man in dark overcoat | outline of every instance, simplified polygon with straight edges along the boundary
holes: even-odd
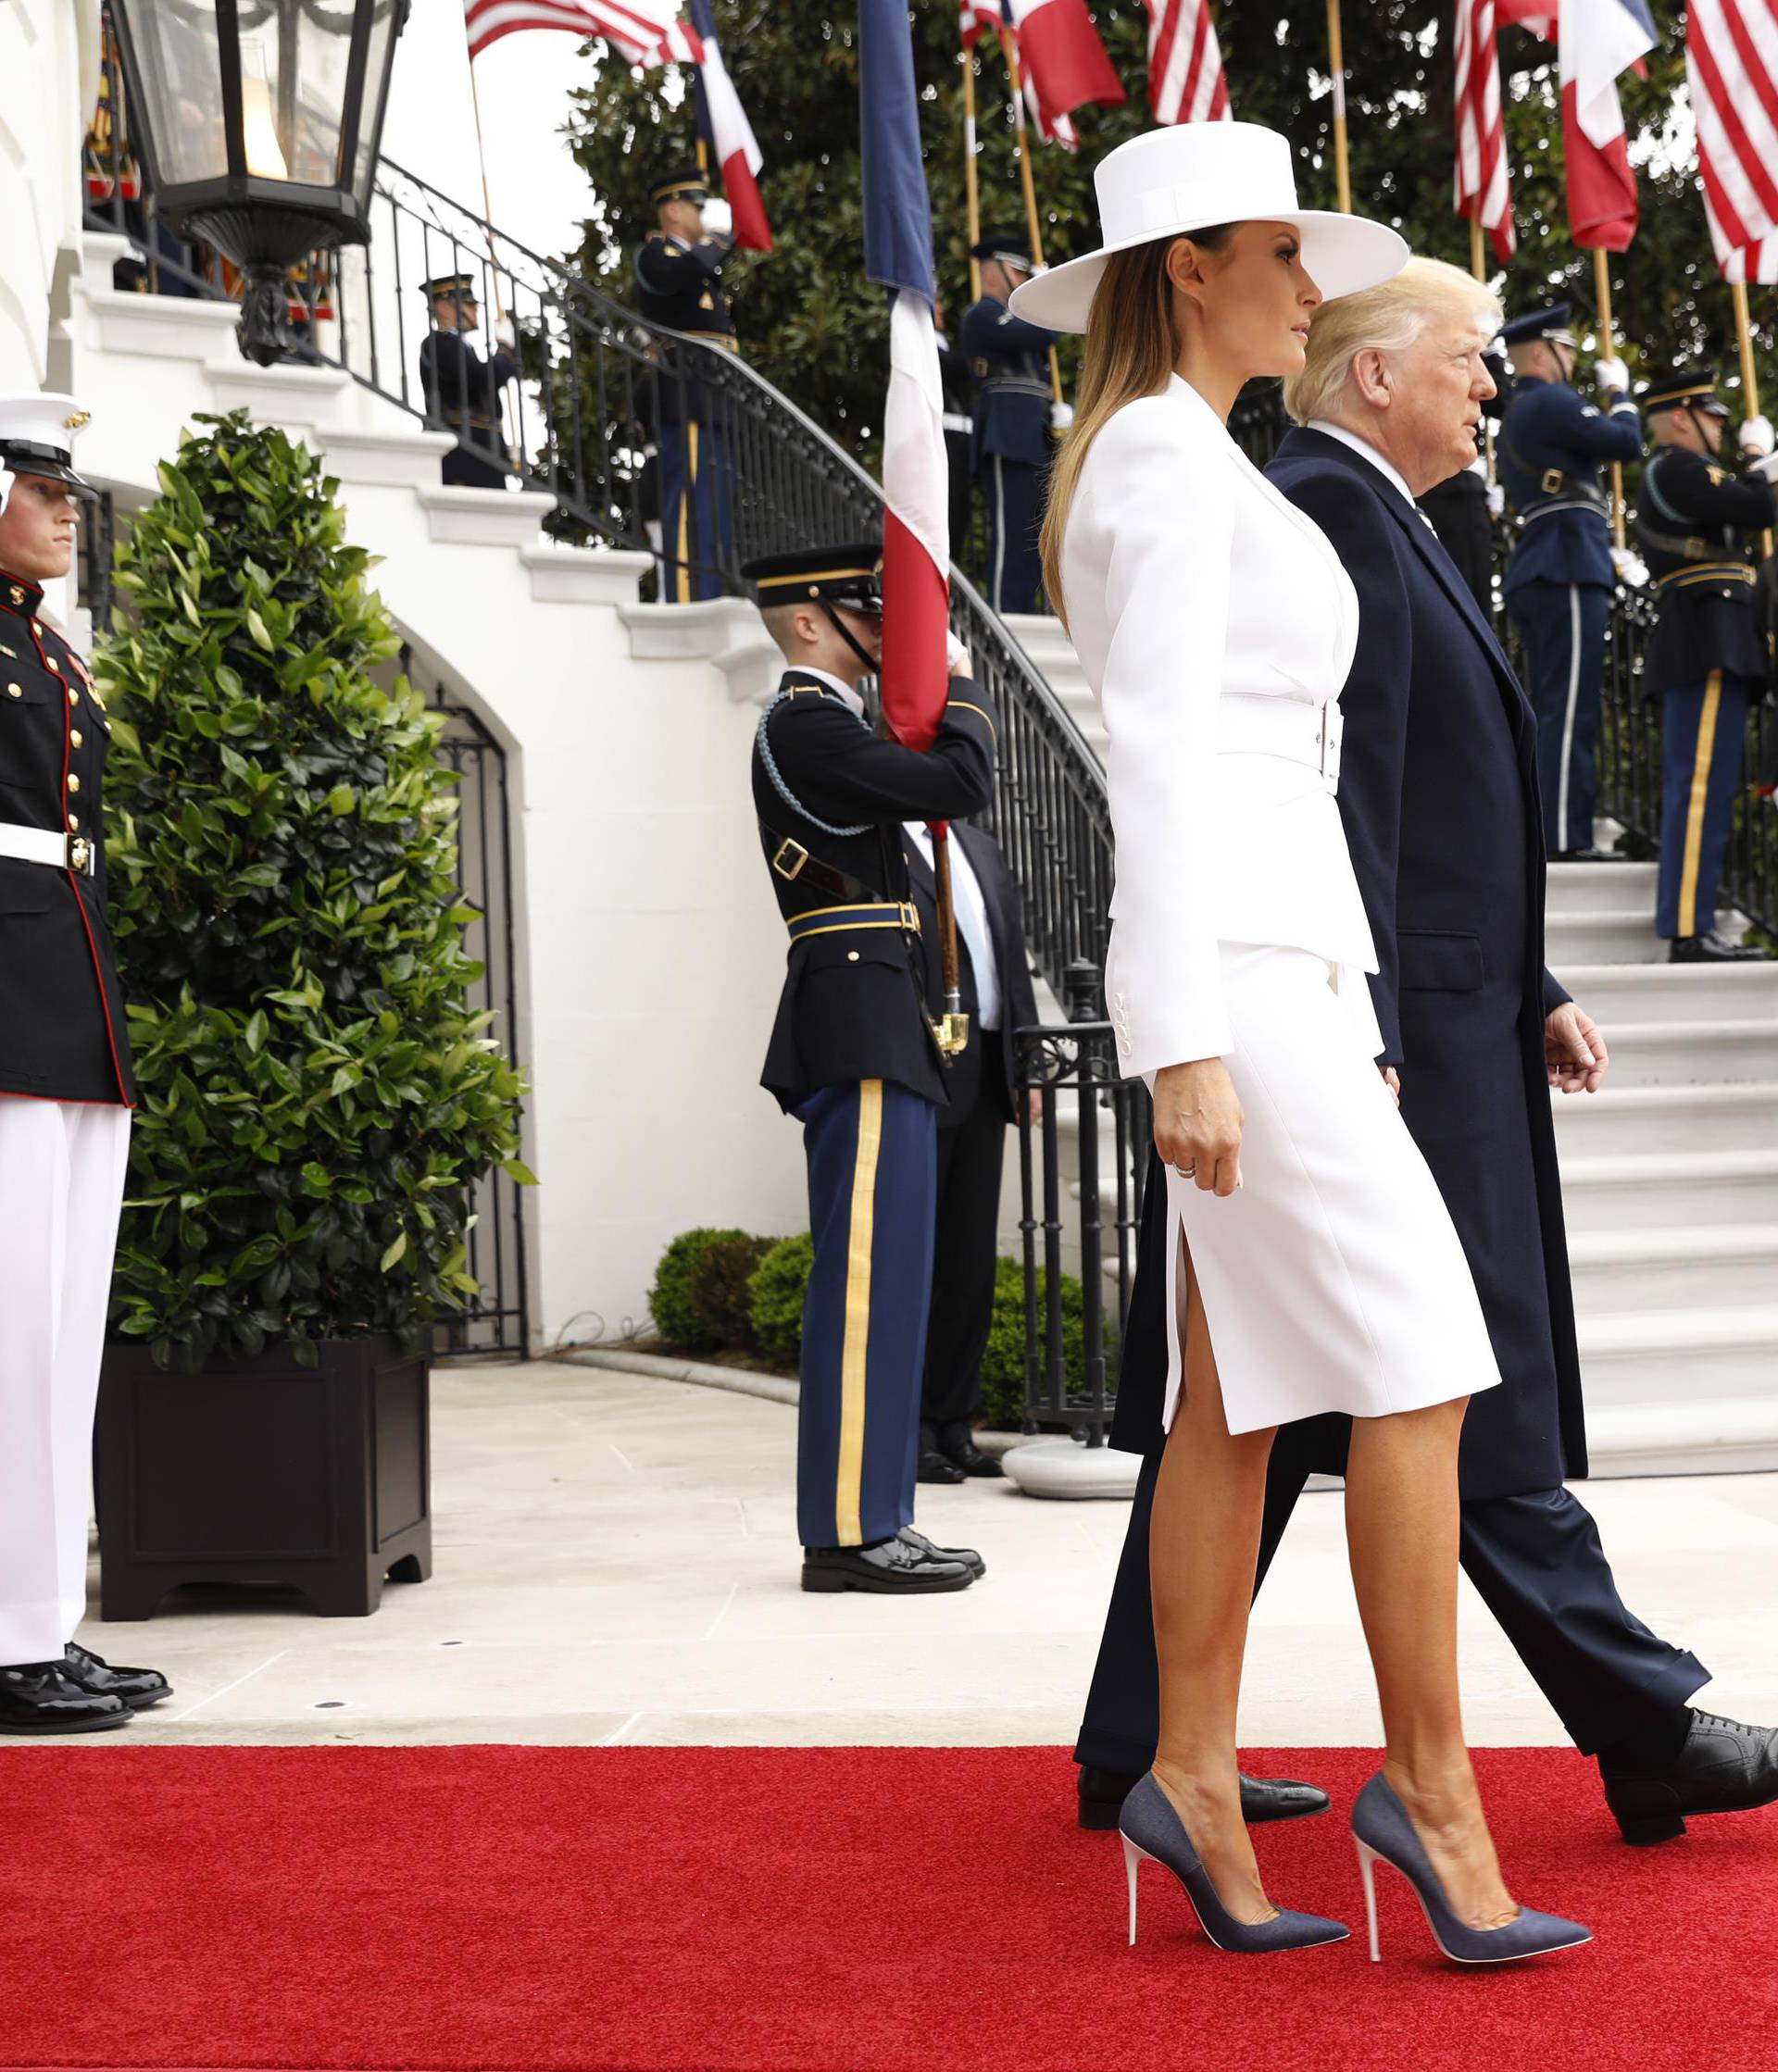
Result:
[[[1359,592],[1359,637],[1346,688],[1339,803],[1381,968],[1371,982],[1387,1073],[1451,1215],[1476,1284],[1504,1383],[1471,1402],[1460,1454],[1462,1566],[1581,1751],[1598,1756],[1607,1797],[1627,1841],[1653,1842],[1682,1832],[1686,1813],[1737,1810],[1778,1798],[1778,1735],[1694,1711],[1685,1703],[1709,1674],[1693,1656],[1658,1638],[1622,1605],[1593,1518],[1563,1482],[1586,1471],[1580,1376],[1549,1090],[1594,1091],[1608,1064],[1604,1041],[1544,966],[1544,864],[1534,713],[1474,597],[1412,498],[1446,473],[1493,384],[1479,354],[1490,308],[1463,302],[1457,269],[1414,260],[1410,278],[1429,300],[1425,331],[1404,352],[1358,351],[1332,368],[1309,357],[1285,395],[1301,426],[1283,441],[1268,475],[1329,537]],[[1163,1187],[1152,1167],[1112,1444],[1146,1455],[1079,1745],[1083,1824],[1112,1825],[1118,1798],[1152,1760],[1158,1702],[1147,1567],[1147,1519],[1158,1462],[1166,1353]],[[1310,1472],[1341,1470],[1349,1420],[1324,1417],[1281,1428],[1272,1453],[1259,1579]],[[1248,1817],[1283,1817],[1301,1805],[1247,1783]]]

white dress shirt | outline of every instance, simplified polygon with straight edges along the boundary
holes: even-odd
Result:
[[[953,836],[949,843],[953,896],[958,927],[967,947],[976,982],[979,1026],[984,1030],[998,1030],[1002,1019],[1001,990],[984,896],[962,843]],[[903,828],[930,867],[933,865],[933,838],[925,822],[907,821]]]

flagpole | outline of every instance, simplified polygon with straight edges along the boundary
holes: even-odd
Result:
[[[1609,358],[1616,357],[1613,331],[1610,286],[1607,254],[1603,246],[1594,246],[1595,281],[1602,356]],[[1614,535],[1617,547],[1621,550],[1625,547],[1625,520],[1621,462],[1614,461],[1611,466]]]
[[[1010,31],[1003,26],[999,32],[1000,43],[1008,71],[1012,104],[1017,126],[1017,140],[1022,187],[1033,262],[1040,267],[1044,264],[1041,228],[1035,195],[1028,129],[1025,116],[1020,71],[1015,44]],[[1053,401],[1059,405],[1063,399],[1058,351],[1052,344],[1048,356]]]
[[[1348,156],[1342,28],[1339,0],[1327,0],[1329,56],[1333,87],[1333,130],[1334,145],[1337,206],[1341,213],[1351,214],[1351,194]]]
[[[492,245],[492,228],[493,214],[473,57],[472,53],[469,61],[469,69],[472,108],[484,206],[484,220],[489,229],[487,255],[490,268],[490,283],[493,289],[496,327],[507,320],[502,303],[499,271]]]
[[[1750,320],[1747,290],[1744,281],[1730,283],[1735,322],[1745,403],[1744,419],[1760,415],[1758,378]],[[1762,555],[1769,558],[1773,553],[1773,537],[1771,529],[1762,533]]]
[[[965,44],[962,54],[964,69],[963,98],[967,235],[970,250],[969,261],[970,295],[971,306],[981,298],[981,268],[973,249],[981,238],[976,133],[976,105],[973,47]]]
[[[1481,216],[1482,199],[1478,195],[1472,200],[1470,219],[1471,273],[1479,283],[1486,285],[1487,274],[1483,225]],[[1487,475],[1490,486],[1496,481],[1494,424],[1492,419],[1484,416],[1483,419]]]

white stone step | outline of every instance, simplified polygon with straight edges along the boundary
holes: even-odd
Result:
[[[368,430],[361,427],[329,427],[316,433],[308,443],[323,455],[328,470],[346,485],[419,488],[439,486],[442,458],[456,448],[457,441],[450,432],[429,431],[416,424],[410,429]]]
[[[432,543],[525,547],[540,544],[542,519],[555,508],[555,501],[548,493],[435,484],[418,489],[418,499],[425,510]]]
[[[1778,1468],[1778,1395],[1696,1400],[1688,1397],[1667,1403],[1588,1404],[1587,1430],[1590,1474],[1596,1479],[1684,1474],[1770,1472]]]
[[[1652,914],[1655,901],[1657,866],[1651,862],[1550,864],[1547,870],[1546,906],[1546,916],[1625,911],[1634,908]]]
[[[1564,1207],[1569,1234],[1652,1230],[1667,1227],[1778,1222],[1778,1150],[1687,1151],[1563,1159],[1561,1170]]]
[[[1693,1429],[1697,1444],[1708,1447],[1712,1437],[1701,1413],[1711,1401],[1752,1397],[1769,1409],[1778,1398],[1778,1304],[1706,1310],[1642,1309],[1579,1318],[1578,1338],[1588,1411],[1634,1404],[1697,1403],[1700,1413]]]
[[[331,367],[282,363],[263,368],[235,355],[204,369],[214,409],[220,414],[245,408],[255,423],[267,423],[303,434],[336,417],[354,384],[350,374]]]
[[[1660,1310],[1665,1313],[1757,1306],[1778,1299],[1778,1224],[1742,1224],[1570,1233],[1569,1249],[1577,1314],[1588,1319],[1631,1311]]]
[[[1669,944],[1654,932],[1654,904],[1651,896],[1647,905],[1571,914],[1546,914],[1546,960],[1566,985],[1565,971],[1571,967],[1614,964],[1666,962]]]
[[[1702,1020],[1622,1024],[1606,1030],[1611,1082],[1621,1087],[1673,1086],[1716,1086],[1778,1080],[1778,1021],[1764,1018],[1731,1021]]]
[[[1778,1028],[1778,960],[1745,963],[1673,965],[1609,964],[1567,967],[1560,975],[1562,982],[1603,1028],[1609,1043],[1620,1025],[1713,1020],[1741,1021],[1767,1017]]]
[[[1618,1087],[1589,1095],[1552,1095],[1559,1151],[1563,1157],[1604,1157],[1652,1153],[1682,1154],[1778,1149],[1778,1083],[1747,1083],[1722,1087]]]

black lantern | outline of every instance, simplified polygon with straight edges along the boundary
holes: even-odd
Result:
[[[298,343],[289,323],[285,275],[311,251],[369,240],[369,208],[394,53],[408,0],[112,0],[129,87],[131,130],[161,216],[219,249],[245,276],[241,349],[264,366]]]

